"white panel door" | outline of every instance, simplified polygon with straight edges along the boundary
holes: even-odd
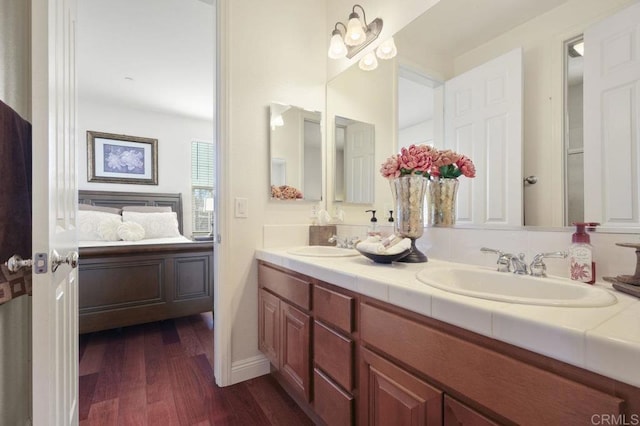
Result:
[[[78,424],[78,383],[77,270],[65,262],[56,269],[52,263],[57,252],[72,263],[73,255],[77,256],[76,220],[75,215],[77,201],[76,168],[76,131],[75,19],[76,13],[75,0],[32,0],[32,26],[33,162],[33,254],[34,258],[32,331],[33,367],[33,426]],[[37,265],[45,254],[49,262],[42,262],[46,269],[45,273],[36,273]]]
[[[460,178],[456,215],[458,223],[518,226],[522,224],[523,207],[522,148],[522,50],[518,48],[445,82],[445,147],[466,155],[473,160],[477,171],[475,179]]]
[[[640,2],[635,4],[591,27],[584,34],[585,49],[584,64],[584,156],[585,220],[600,222],[603,226],[616,227],[640,227],[639,196],[640,182],[638,174],[640,130]]]
[[[374,175],[374,128],[372,125],[363,123],[351,123],[346,128],[344,154],[345,174],[346,202],[353,203],[362,203],[364,204],[373,203],[374,197],[374,184],[370,177]]]

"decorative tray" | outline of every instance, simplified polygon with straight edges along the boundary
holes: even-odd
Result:
[[[402,252],[394,254],[380,254],[363,251],[359,250],[356,245],[356,250],[361,254],[376,263],[388,264],[401,259],[411,253],[412,249],[410,248]]]

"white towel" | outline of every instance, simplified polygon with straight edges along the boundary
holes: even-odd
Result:
[[[384,240],[379,236],[372,236],[358,243],[356,246],[358,250],[374,254],[389,255],[397,254],[408,250],[411,246],[411,240],[408,238],[403,238],[394,236],[388,237]]]

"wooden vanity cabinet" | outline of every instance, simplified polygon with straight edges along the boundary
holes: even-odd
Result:
[[[312,318],[310,313],[311,303],[311,281],[307,278],[298,274],[289,273],[260,263],[258,272],[259,292],[259,348],[269,359],[274,369],[289,386],[295,392],[307,402],[311,401],[312,397],[311,370],[311,336]]]

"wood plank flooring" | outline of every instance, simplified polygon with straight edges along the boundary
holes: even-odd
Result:
[[[216,385],[213,376],[213,320],[211,314],[202,314],[184,318],[81,335],[79,343],[79,417],[81,426],[126,425],[178,425],[182,426],[229,425],[239,426],[250,425],[313,425],[311,421],[271,376],[264,376],[222,389]]]

